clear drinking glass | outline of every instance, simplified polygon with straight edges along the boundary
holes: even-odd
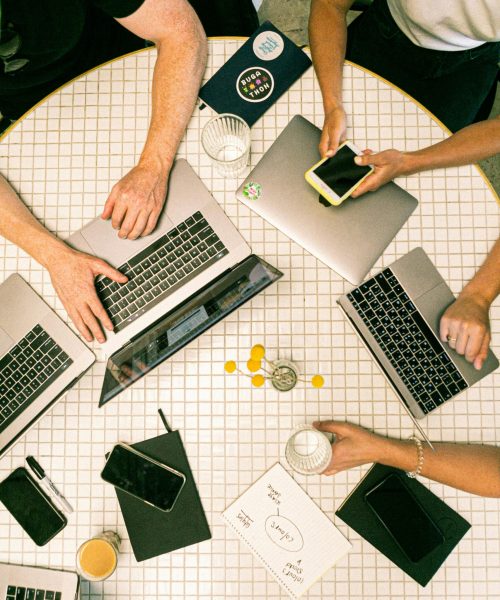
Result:
[[[332,454],[331,442],[328,436],[310,425],[301,425],[296,428],[287,442],[285,452],[285,456],[291,468],[297,472],[306,475],[314,474],[323,472],[328,466],[331,460]]]
[[[223,113],[210,120],[203,129],[201,139],[203,148],[210,158],[218,173],[224,177],[235,177],[243,171],[248,162],[250,147],[250,129],[246,122],[235,114]]]

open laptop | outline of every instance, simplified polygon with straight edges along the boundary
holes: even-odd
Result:
[[[96,360],[93,354],[72,331],[50,308],[19,275],[14,274],[0,285],[0,456],[46,412],[77,380]]]
[[[100,403],[104,403],[245,301],[282,276],[280,272],[252,254],[250,248],[188,163],[181,158],[175,163],[170,175],[166,206],[152,235],[136,240],[121,240],[109,222],[97,217],[67,240],[73,247],[98,256],[129,276],[129,282],[120,285],[103,276],[96,281],[96,289],[115,327],[103,346],[108,362]]]
[[[320,201],[318,194],[305,180],[304,173],[320,159],[318,148],[321,133],[319,129],[301,116],[295,116],[286,127],[237,191],[237,198],[347,280],[356,285],[360,283],[417,206],[415,198],[392,182],[385,185],[375,192],[365,194],[359,198],[346,200],[339,206],[326,205]]]
[[[499,362],[490,350],[481,370],[477,370],[461,355],[439,340],[439,322],[444,311],[456,299],[450,289],[422,248],[416,248],[393,264],[338,300],[339,305],[374,358],[399,398],[413,417],[420,419],[498,368]]]
[[[78,575],[73,572],[37,567],[33,567],[4,563],[0,563],[0,600],[74,600],[78,599],[79,580]]]

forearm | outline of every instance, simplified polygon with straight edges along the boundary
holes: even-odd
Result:
[[[347,32],[346,15],[351,2],[333,2],[326,0],[312,0],[309,22],[309,36],[311,52],[314,66],[318,79],[322,95],[325,113],[342,104],[342,76],[346,47]]]
[[[479,122],[464,128],[443,141],[420,150],[403,153],[404,163],[400,174],[407,175],[426,170],[471,164],[500,153],[500,117],[491,120]]]
[[[158,169],[163,176],[167,176],[188,122],[192,114],[206,64],[207,50],[206,38],[197,23],[184,23],[176,37],[157,42],[158,56],[154,71],[152,87],[152,117],[145,145],[139,163]]]
[[[483,303],[488,308],[500,293],[500,239],[498,239],[483,264],[470,282],[465,286],[460,295],[461,296],[471,295]]]
[[[22,248],[43,266],[47,268],[63,250],[68,250],[67,246],[50,232],[38,221],[24,204],[12,187],[4,178],[0,175],[0,235]]]
[[[444,443],[433,443],[434,451],[423,444],[424,460],[421,475],[444,484],[481,496],[500,497],[500,447],[490,446]],[[411,441],[385,439],[378,446],[376,462],[407,471],[415,471],[418,456],[415,443]]]

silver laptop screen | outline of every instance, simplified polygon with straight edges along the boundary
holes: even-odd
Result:
[[[255,255],[251,255],[232,270],[222,275],[183,304],[169,313],[109,358],[100,400],[100,407],[145,374],[269,285],[281,277],[282,273]]]

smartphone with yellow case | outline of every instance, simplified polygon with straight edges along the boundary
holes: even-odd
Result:
[[[331,157],[327,157],[321,160],[308,170],[305,174],[306,181],[334,206],[340,205],[359,185],[370,173],[374,170],[372,166],[359,166],[354,161],[355,156],[361,154],[360,150],[350,142],[346,141],[340,145],[335,155]]]

